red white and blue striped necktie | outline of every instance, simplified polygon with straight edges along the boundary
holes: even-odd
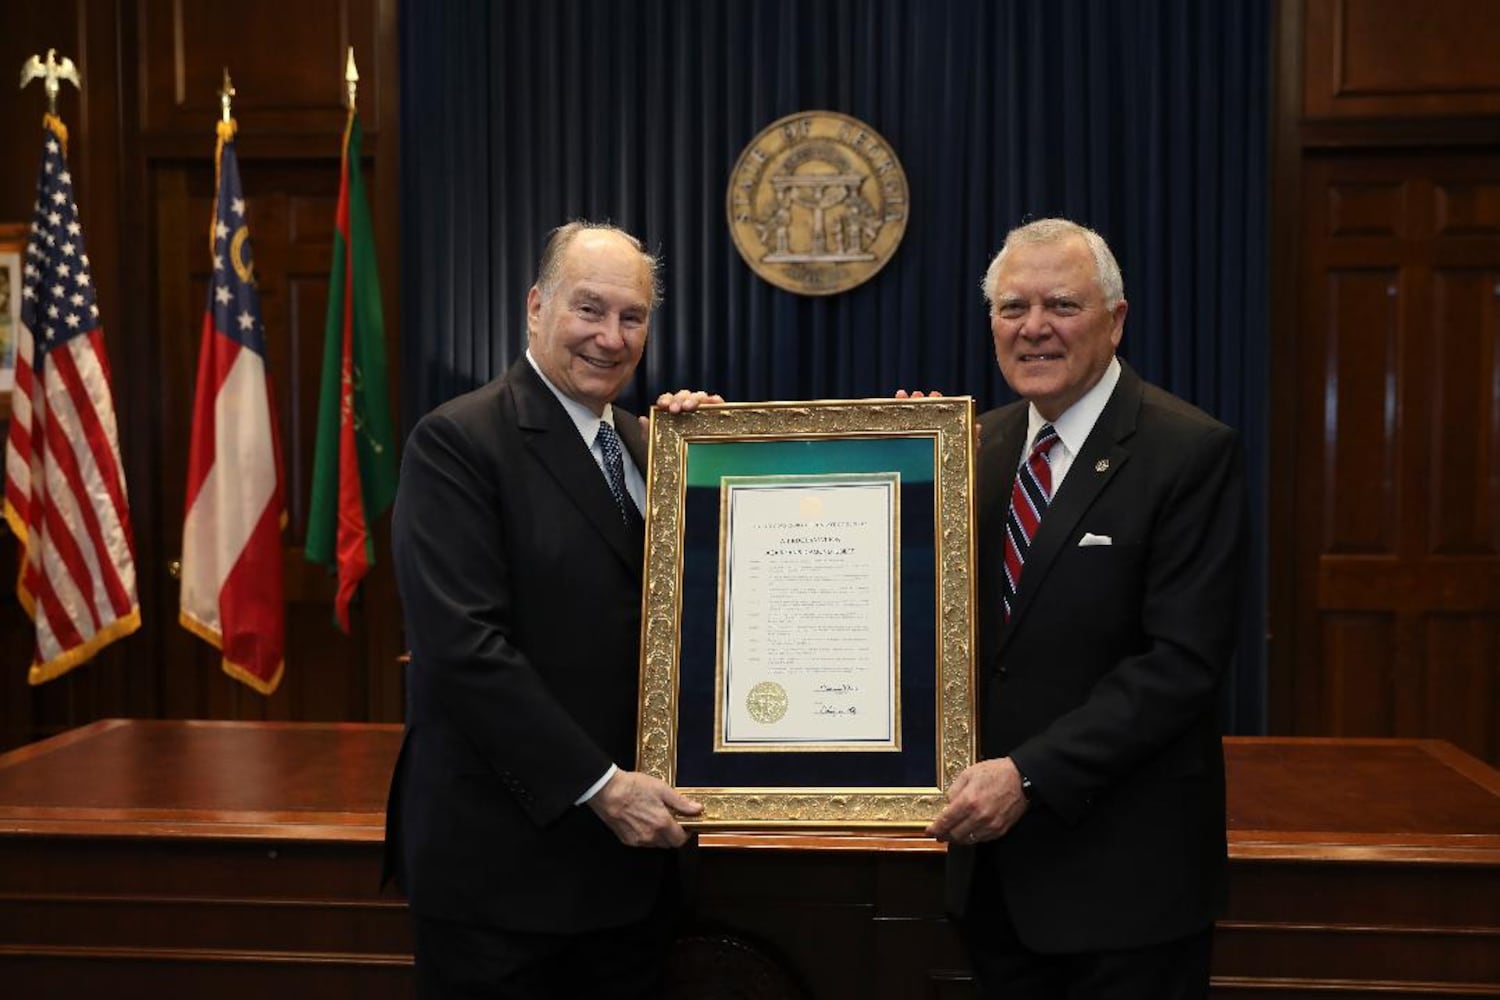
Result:
[[[1013,486],[1010,505],[1005,526],[1003,608],[1006,622],[1010,620],[1025,560],[1042,515],[1049,504],[1052,492],[1052,475],[1048,453],[1059,438],[1052,425],[1048,422],[1040,428],[1027,458],[1018,471]]]

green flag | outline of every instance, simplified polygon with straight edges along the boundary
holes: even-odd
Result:
[[[349,629],[348,607],[356,588],[375,560],[370,524],[391,506],[396,488],[396,470],[387,383],[383,322],[372,227],[360,169],[361,130],[356,112],[351,107],[345,134],[330,281],[310,516],[304,555],[312,562],[324,564],[338,574],[335,618],[346,633]]]

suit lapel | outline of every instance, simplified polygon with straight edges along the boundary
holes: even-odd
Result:
[[[643,555],[641,531],[624,523],[600,468],[569,415],[523,356],[511,369],[508,376],[516,403],[517,421],[527,448],[537,462],[556,482],[562,492],[582,513],[633,572],[640,573]],[[634,424],[634,418],[617,409],[617,426],[623,441],[630,434],[639,446],[638,428],[619,428],[621,414],[627,423]]]
[[[1062,550],[1073,541],[1078,522],[1130,458],[1130,452],[1124,442],[1134,432],[1143,386],[1138,376],[1122,362],[1120,379],[1044,515],[1029,548],[1009,626],[1000,640],[1003,647],[1024,617]],[[1019,449],[1014,459],[1019,462]]]

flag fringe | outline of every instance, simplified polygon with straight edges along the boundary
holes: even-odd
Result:
[[[263,695],[270,695],[278,688],[284,672],[284,661],[278,661],[275,672],[269,680],[265,680],[243,667],[225,658],[222,662],[222,668],[224,673],[232,678],[245,684]]]
[[[232,678],[245,684],[263,695],[270,695],[277,689],[284,674],[285,660],[279,660],[270,679],[263,678],[243,665],[235,662],[223,655],[222,634],[217,630],[201,622],[184,610],[179,612],[179,624],[186,630],[207,642],[221,653],[221,665],[223,672]]]
[[[17,598],[30,619],[35,622],[35,605],[34,598],[25,584],[26,569],[28,560],[29,532],[27,526],[8,498],[3,505],[4,519],[18,540],[20,552],[18,562],[16,588]]]
[[[116,640],[135,632],[141,625],[140,608],[132,607],[130,614],[116,620],[101,630],[84,643],[45,663],[35,664],[31,667],[28,676],[28,683],[34,686],[39,685],[62,675],[93,657],[97,652]]]

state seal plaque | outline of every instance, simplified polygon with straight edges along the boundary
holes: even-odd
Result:
[[[743,150],[733,169],[727,199],[728,221],[735,246],[748,265],[765,280],[785,290],[804,295],[830,295],[858,286],[878,272],[896,251],[908,222],[909,190],[903,168],[889,144],[870,125],[835,111],[808,111],[783,117],[760,132]]]

